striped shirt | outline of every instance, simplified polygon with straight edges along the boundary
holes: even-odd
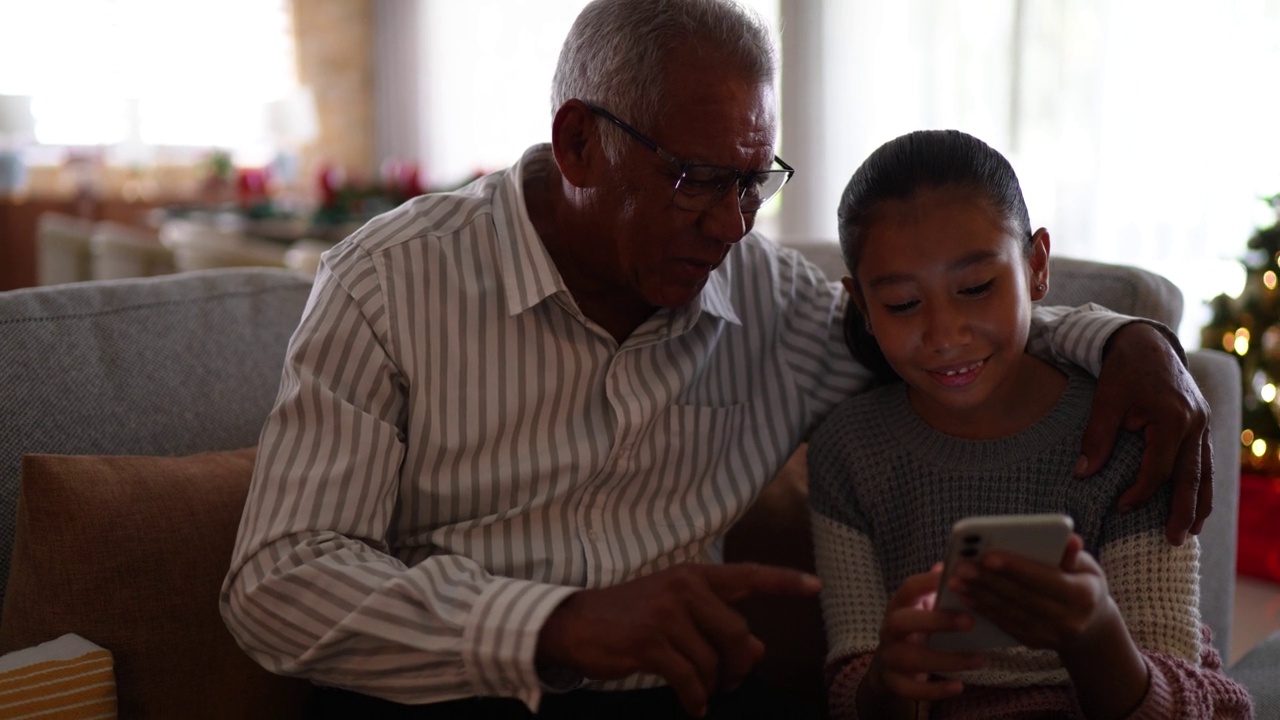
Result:
[[[574,589],[610,586],[683,562],[719,562],[721,535],[739,518],[817,420],[869,379],[843,345],[843,291],[797,254],[752,233],[740,241],[690,305],[658,311],[621,344],[579,311],[526,213],[522,184],[553,169],[549,146],[537,146],[515,165],[452,193],[423,196],[379,217],[326,254],[286,359],[278,398],[261,434],[258,458],[221,604],[227,625],[248,653],[268,669],[405,703],[424,703],[477,695],[516,697],[536,708],[543,690],[533,665],[538,632],[548,614]],[[1097,373],[1104,340],[1125,318],[1095,311],[1037,310],[1035,338]],[[600,687],[623,688],[655,684],[657,678],[638,676]]]

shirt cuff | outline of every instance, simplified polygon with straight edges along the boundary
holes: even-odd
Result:
[[[534,665],[538,636],[546,619],[555,608],[578,588],[545,584],[508,578],[495,578],[483,591],[469,614],[463,634],[462,660],[466,673],[478,691],[477,695],[511,697],[522,700],[535,714],[544,691],[559,689],[541,682]]]
[[[1117,330],[1138,319],[1129,316],[1121,315],[1105,311],[1075,313],[1064,319],[1058,329],[1056,335],[1061,338],[1061,348],[1068,349],[1070,360],[1080,365],[1096,378],[1101,371],[1106,343]]]

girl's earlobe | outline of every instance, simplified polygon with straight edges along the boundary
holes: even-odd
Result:
[[[1030,262],[1030,267],[1034,281],[1031,295],[1033,301],[1042,299],[1048,291],[1050,237],[1047,229],[1040,228],[1032,234],[1032,244]]]

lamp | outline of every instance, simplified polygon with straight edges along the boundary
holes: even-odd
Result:
[[[25,185],[25,165],[22,155],[23,147],[34,133],[35,126],[31,108],[31,98],[26,96],[0,95],[0,195],[18,193]]]
[[[136,168],[152,164],[155,153],[154,147],[144,142],[142,134],[143,118],[142,101],[136,98],[131,98],[124,101],[118,108],[120,118],[123,122],[123,135],[108,147],[108,158],[115,164]],[[118,109],[113,105],[111,109]]]
[[[136,98],[130,98],[125,101],[122,114],[125,126],[123,138],[108,148],[107,156],[109,163],[124,166],[126,170],[126,178],[120,188],[121,195],[129,202],[147,200],[155,196],[157,189],[150,172],[154,164],[155,147],[144,142],[142,134],[143,117],[142,108],[142,101]]]
[[[306,87],[298,87],[286,95],[267,104],[267,124],[269,133],[277,154],[272,164],[275,175],[287,186],[297,180],[299,173],[299,155],[302,149],[319,135],[319,124],[313,91]]]

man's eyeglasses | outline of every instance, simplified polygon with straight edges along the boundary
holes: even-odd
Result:
[[[735,186],[741,213],[753,214],[766,202],[778,193],[794,174],[794,169],[778,157],[773,160],[781,169],[746,172],[711,165],[682,162],[631,126],[599,106],[588,105],[592,112],[609,121],[671,165],[677,175],[672,202],[678,209],[701,212],[716,205]]]

